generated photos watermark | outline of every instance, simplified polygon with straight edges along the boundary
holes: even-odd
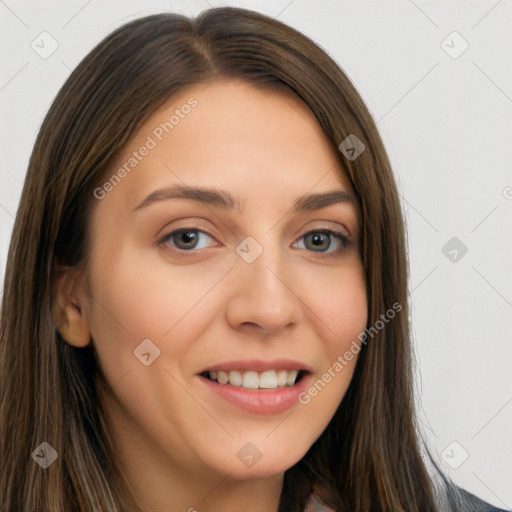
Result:
[[[380,315],[380,319],[375,322],[373,326],[367,328],[359,334],[357,338],[360,344],[354,339],[349,349],[337,357],[335,362],[305,391],[299,394],[298,399],[301,404],[306,405],[336,377],[360,351],[362,345],[368,343],[368,337],[374,338],[384,327],[388,323],[403,309],[401,304],[395,302],[386,312]]]
[[[104,182],[102,186],[94,189],[93,194],[96,199],[101,200],[119,184],[158,144],[192,111],[192,109],[198,105],[198,101],[192,96],[182,105],[174,110],[174,112],[167,121],[162,122],[155,127],[138,150],[132,152],[131,156],[125,161],[109,179]]]

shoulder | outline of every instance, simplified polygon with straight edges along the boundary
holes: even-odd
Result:
[[[497,507],[486,502],[481,499],[475,495],[464,489],[459,487],[460,492],[464,498],[462,506],[460,509],[461,512],[512,512],[509,510]]]
[[[310,496],[305,509],[304,508],[304,512],[337,512],[325,504],[318,496],[314,491]]]
[[[462,498],[457,507],[458,512],[512,512],[512,511],[496,507],[482,500],[475,495],[458,486]],[[314,491],[309,499],[304,512],[337,512],[325,504]]]

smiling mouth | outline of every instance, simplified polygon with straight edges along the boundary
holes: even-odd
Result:
[[[251,390],[268,390],[294,387],[303,377],[309,373],[305,370],[269,370],[261,372],[251,371],[239,371],[235,370],[227,371],[218,370],[216,371],[206,371],[199,374],[203,377],[218,384],[231,386]]]

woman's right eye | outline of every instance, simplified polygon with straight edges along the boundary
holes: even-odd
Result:
[[[164,245],[164,244],[169,245],[174,249],[180,251],[191,251],[195,249],[202,249],[208,247],[208,239],[213,240],[213,237],[204,231],[194,228],[179,228],[181,229],[174,230],[168,233],[158,240],[158,243]]]

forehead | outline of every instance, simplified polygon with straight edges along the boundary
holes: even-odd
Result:
[[[182,91],[153,113],[121,153],[112,167],[111,173],[124,167],[126,174],[124,192],[132,203],[155,188],[177,183],[181,185],[210,185],[242,191],[244,195],[262,192],[261,187],[267,186],[266,194],[281,197],[291,194],[299,196],[316,187],[330,190],[334,187],[351,190],[343,174],[336,151],[325,135],[310,109],[288,88],[262,89],[241,81],[216,80],[209,84],[197,84]]]

